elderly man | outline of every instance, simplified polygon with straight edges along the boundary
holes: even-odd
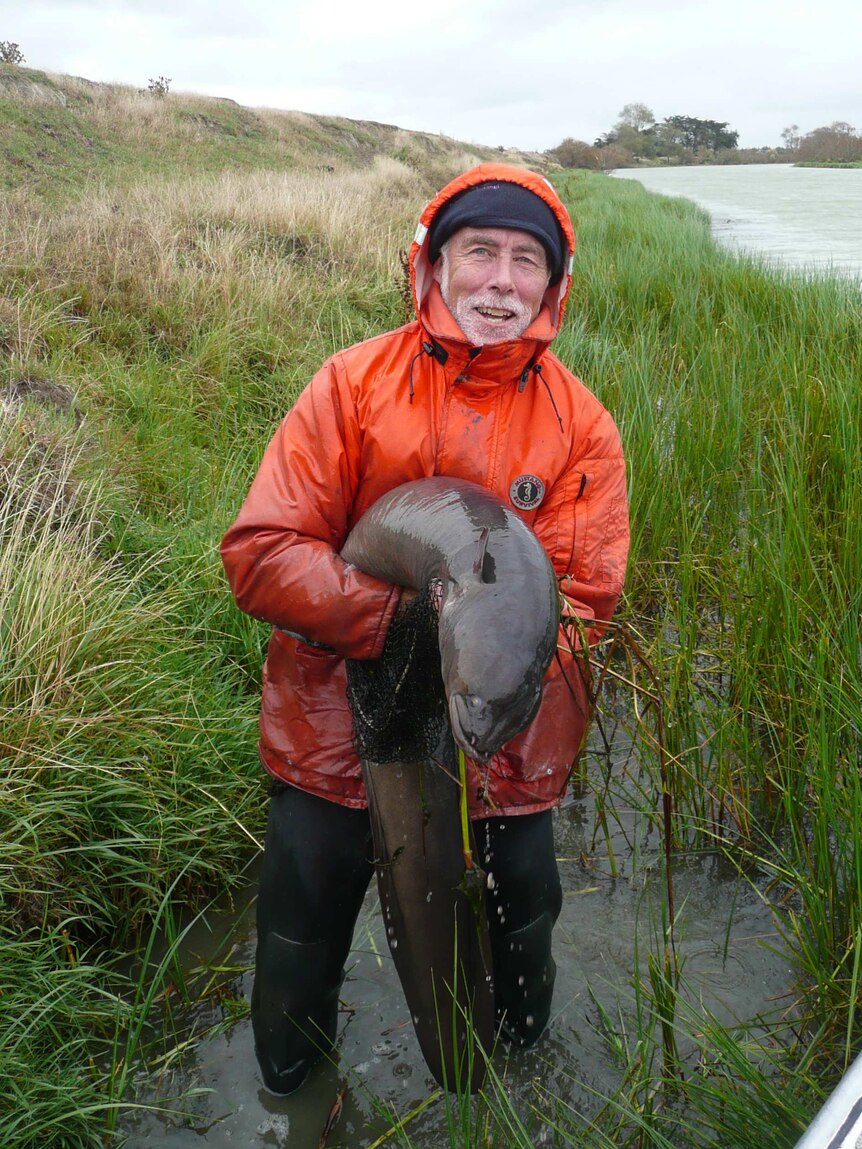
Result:
[[[252,1012],[257,1054],[266,1087],[281,1094],[293,1091],[336,1039],[338,998],[356,919],[373,870],[367,806],[346,695],[345,659],[378,659],[391,621],[410,594],[343,563],[338,554],[353,524],[383,493],[410,480],[438,474],[473,480],[515,507],[543,543],[558,577],[566,609],[590,623],[610,619],[622,588],[628,545],[625,469],[617,428],[601,404],[547,348],[559,329],[569,285],[575,234],[565,207],[544,177],[506,164],[483,164],[451,181],[425,208],[409,255],[417,319],[333,356],[315,375],[273,437],[246,500],[222,544],[223,561],[239,607],[274,626],[264,670],[259,752],[273,784],[258,905],[258,942]],[[588,712],[585,687],[569,658],[559,658],[545,676],[542,705],[532,724],[483,765],[468,763],[471,813],[481,857],[492,856],[495,882],[488,894],[496,1009],[503,1035],[520,1045],[533,1044],[548,1021],[555,972],[550,936],[562,902],[552,835],[552,809],[560,798],[581,745]]]

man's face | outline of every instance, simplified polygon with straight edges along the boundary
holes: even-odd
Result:
[[[443,299],[465,336],[477,346],[515,339],[523,333],[539,312],[550,275],[545,249],[530,233],[507,228],[463,227],[451,237],[433,268],[434,279],[439,283]]]

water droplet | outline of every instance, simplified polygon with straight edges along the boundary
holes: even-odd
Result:
[[[519,975],[517,982],[518,986],[523,986],[525,982],[525,978],[524,975]]]
[[[398,946],[398,941],[395,937],[391,940],[390,947],[393,952]]]
[[[487,875],[487,888],[492,891],[495,887],[495,880],[492,872],[489,871]]]
[[[527,1015],[525,1022],[528,1027],[532,1027],[534,1024],[534,1019],[532,1015]]]
[[[429,890],[427,894],[426,895],[426,903],[430,903],[432,896],[433,891]]]

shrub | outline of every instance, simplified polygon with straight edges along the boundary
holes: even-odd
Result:
[[[0,62],[15,65],[19,65],[25,62],[25,58],[17,43],[10,41],[0,41]]]
[[[149,78],[147,92],[151,95],[160,99],[164,98],[169,92],[171,79],[163,76],[155,78]]]
[[[564,140],[547,154],[564,168],[584,168],[596,170],[601,167],[598,150],[584,141],[577,140],[570,137]]]

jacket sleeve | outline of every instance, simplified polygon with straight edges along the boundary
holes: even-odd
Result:
[[[573,449],[569,464],[540,508],[534,528],[546,547],[559,580],[564,600],[564,613],[574,613],[586,620],[608,621],[612,616],[623,588],[629,545],[629,527],[625,464],[618,430],[609,413],[599,405],[597,417]],[[591,640],[602,632],[588,629]]]
[[[338,553],[346,537],[358,479],[361,435],[351,392],[344,373],[333,358],[314,376],[269,443],[258,471],[237,518],[221,542],[221,556],[238,607],[253,616],[352,658],[374,658],[380,655],[388,626],[400,599],[399,589],[368,575],[345,563]]]

